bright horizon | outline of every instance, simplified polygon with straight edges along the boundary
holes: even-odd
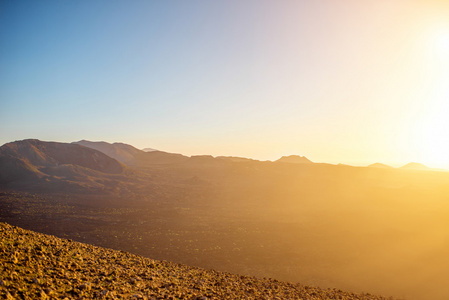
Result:
[[[72,142],[84,139],[92,141],[123,142],[140,149],[148,147],[188,155],[238,156],[264,160],[275,160],[285,155],[302,155],[315,162],[367,165],[378,162],[398,167],[416,161],[435,168],[449,168],[449,1],[312,1],[132,1],[82,1],[72,2],[1,1],[0,6],[0,124],[0,144],[28,138],[35,138],[46,141]]]

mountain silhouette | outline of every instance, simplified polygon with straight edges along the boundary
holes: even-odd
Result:
[[[275,161],[278,162],[289,163],[304,164],[314,163],[308,159],[304,156],[292,155],[289,156],[283,156],[279,159]]]
[[[400,169],[415,170],[430,170],[432,169],[428,167],[423,164],[414,162],[412,162],[400,167]]]
[[[84,140],[76,142],[71,143],[76,144],[84,146],[93,149],[97,150],[125,164],[132,164],[135,162],[136,156],[140,155],[143,151],[136,148],[130,145],[122,143],[115,143],[111,144],[103,141],[95,142]]]
[[[215,158],[227,161],[236,162],[251,162],[258,161],[253,159],[240,157],[229,156],[218,156]]]
[[[188,157],[180,154],[170,153],[156,150],[147,152],[136,148],[130,145],[122,143],[95,142],[84,140],[77,142],[73,142],[73,144],[78,144],[100,151],[109,156],[129,166],[141,167],[145,167],[156,164],[169,164],[185,162],[189,159]]]
[[[126,167],[116,160],[99,151],[85,147],[80,145],[54,142],[45,142],[34,139],[30,139],[8,143],[0,147],[0,184],[18,184],[25,187],[39,186],[49,188],[60,188],[62,192],[66,186],[80,186],[101,188],[101,184],[94,179],[104,179],[107,177],[122,174]]]

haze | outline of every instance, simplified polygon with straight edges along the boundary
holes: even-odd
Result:
[[[72,143],[59,143],[25,139],[0,146],[0,221],[41,232],[109,248],[127,251],[152,258],[238,274],[272,278],[321,287],[376,294],[400,299],[421,300],[444,300],[449,298],[449,260],[447,255],[449,247],[449,172],[421,170],[422,165],[410,164],[403,168],[389,168],[379,164],[369,167],[358,167],[317,163],[300,156],[284,157],[275,162],[263,162],[241,158],[201,156],[190,157],[158,151],[144,152],[125,144],[112,144],[83,141]]]

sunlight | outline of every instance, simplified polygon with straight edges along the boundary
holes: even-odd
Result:
[[[417,120],[415,129],[417,133],[415,143],[415,147],[419,154],[423,162],[442,168],[449,168],[449,137],[447,134],[449,131],[449,118],[446,116],[449,111],[449,102],[446,100],[449,99],[449,88],[440,88],[437,94],[439,94],[432,101],[428,101],[428,110],[421,119]]]
[[[449,28],[443,28],[436,32],[434,38],[434,43],[435,51],[440,57],[445,59],[449,58]]]
[[[426,43],[428,46],[430,51],[429,55],[433,56],[433,59],[439,62],[449,63],[449,22],[440,23],[436,24],[429,29],[429,31]]]
[[[426,71],[425,75],[427,84],[420,87],[423,92],[421,99],[421,110],[414,122],[411,129],[413,149],[421,162],[428,164],[431,166],[449,169],[449,137],[447,134],[449,131],[449,119],[447,115],[449,111],[449,22],[435,24],[428,28],[422,44],[425,50],[425,54],[423,62]]]
[[[421,149],[423,156],[425,156],[427,161],[428,161],[436,166],[447,168],[449,167],[449,138],[447,135],[449,128],[449,120],[441,115],[430,119],[423,129],[423,136],[421,140]]]

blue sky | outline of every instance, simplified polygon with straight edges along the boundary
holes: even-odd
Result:
[[[54,1],[6,3],[1,36],[4,46],[1,53],[2,73],[2,106],[8,126],[24,126],[23,131],[27,131],[33,120],[40,123],[33,126],[37,134],[40,126],[47,127],[41,132],[46,136],[53,126],[85,131],[91,126],[104,128],[91,128],[99,131],[98,138],[108,138],[111,129],[127,131],[143,130],[137,126],[154,125],[164,128],[148,126],[147,130],[155,132],[168,130],[180,122],[191,122],[203,126],[198,116],[208,123],[214,110],[232,109],[233,103],[222,103],[220,98],[224,98],[243,85],[251,70],[240,66],[252,60],[257,46],[250,28],[242,27],[242,20],[235,19],[239,14],[232,11],[238,9],[227,4],[211,5],[204,1],[186,5],[181,2],[136,1],[131,4],[123,1],[88,1],[84,2]],[[239,20],[239,25],[231,24]],[[127,138],[118,134],[117,138]]]
[[[444,71],[430,66],[425,47],[426,37],[438,31],[443,40],[449,27],[444,21],[449,15],[445,2],[397,1],[378,3],[367,1],[172,1],[4,1],[0,5],[0,144],[26,138],[67,142],[83,139],[126,142],[139,148],[148,147],[187,154],[237,155],[265,159],[275,159],[281,155],[294,154],[307,155],[311,160],[363,164],[378,161],[397,164],[411,160],[423,161],[431,154],[431,147],[423,148],[415,136],[427,136],[433,130],[428,119],[434,119],[446,96]],[[433,92],[436,109],[431,110],[434,115],[420,115]],[[439,135],[428,143],[449,148]],[[419,73],[424,70],[432,82],[426,82]],[[428,163],[438,164],[442,159],[441,154]],[[444,63],[438,57],[435,66]],[[404,155],[404,149],[416,149]]]

